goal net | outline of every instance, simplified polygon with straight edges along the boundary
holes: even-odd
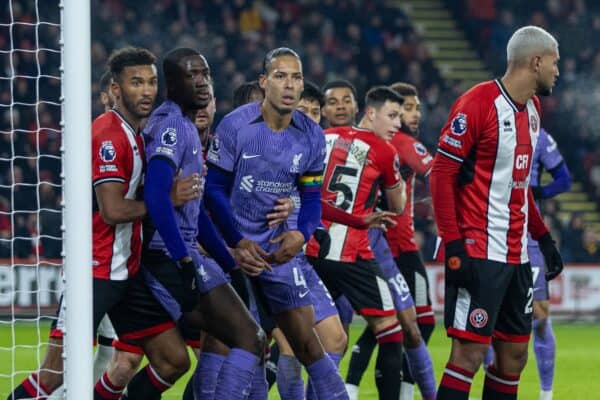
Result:
[[[70,44],[64,41],[66,26],[61,21],[67,18],[66,11],[73,0],[32,0],[3,0],[0,11],[0,398],[6,398],[21,381],[32,373],[39,373],[46,349],[51,322],[55,319],[58,300],[65,285],[64,277],[82,279],[68,272],[65,262],[70,259],[68,242],[72,248],[75,244],[66,233],[63,241],[63,227],[68,233],[72,224],[67,217],[68,187],[74,192],[73,179],[80,179],[81,185],[77,190],[89,192],[90,185],[75,172],[70,182],[69,151],[69,133],[73,126],[65,118],[69,105],[64,102],[68,97],[63,76],[68,74],[68,65],[63,55]],[[91,224],[86,227],[87,205],[79,207],[82,230],[91,229]],[[89,136],[83,134],[78,151],[89,146]],[[84,281],[80,284],[89,289],[90,302],[84,299],[85,307],[91,305],[91,277],[90,284]],[[90,62],[84,51],[79,62],[81,66]],[[86,251],[89,247],[83,234],[82,243],[76,243]],[[87,95],[89,99],[89,75],[83,66],[83,74],[88,81]],[[87,337],[87,346],[91,351],[91,336]],[[78,100],[89,108],[90,102]],[[86,85],[82,85],[80,93],[85,93]],[[68,358],[69,343],[64,354]]]

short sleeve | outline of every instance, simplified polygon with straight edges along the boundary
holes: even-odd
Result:
[[[401,151],[403,164],[405,164],[418,175],[424,176],[428,175],[433,165],[433,158],[425,146],[419,141],[413,139],[407,143],[407,146]]]
[[[454,104],[450,112],[448,121],[442,129],[437,152],[453,160],[461,163],[466,158],[482,130],[481,102],[471,93],[467,93],[459,98]]]
[[[132,160],[131,148],[126,138],[124,133],[107,128],[94,133],[92,140],[92,178],[94,186],[109,181],[125,183],[130,179]]]
[[[540,144],[543,146],[540,150],[540,161],[544,167],[545,170],[549,171],[555,168],[563,162],[563,158],[561,154],[558,149],[557,144],[550,134],[546,133],[545,136],[546,140],[545,140]]]
[[[145,152],[147,161],[150,162],[153,158],[158,157],[165,159],[176,169],[180,168],[190,135],[196,133],[188,132],[191,127],[182,120],[178,118],[168,118],[153,125],[150,131],[146,133],[146,145]]]
[[[393,188],[401,181],[400,166],[400,160],[398,154],[391,144],[383,142],[378,153],[381,154],[379,165],[382,175],[385,188]]]
[[[236,155],[237,129],[233,124],[231,118],[224,118],[218,125],[214,136],[211,142],[207,155],[207,161],[212,164],[226,171],[231,172],[234,170]]]

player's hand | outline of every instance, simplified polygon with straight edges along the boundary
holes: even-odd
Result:
[[[543,199],[544,198],[542,186],[531,186],[532,193],[535,200]]]
[[[454,284],[460,287],[468,288],[473,280],[473,268],[470,259],[461,239],[449,242],[445,246],[445,273],[447,282]]]
[[[322,259],[326,257],[329,253],[331,246],[331,238],[327,230],[321,228],[317,228],[313,234],[313,236],[318,243],[319,243],[319,247],[318,258]]]
[[[563,263],[562,258],[550,233],[548,232],[541,237],[538,241],[539,246],[541,251],[543,255],[546,266],[545,279],[549,281],[555,278],[562,272],[563,268]]]
[[[197,173],[193,173],[186,177],[181,178],[181,168],[175,176],[171,189],[170,196],[172,202],[175,207],[178,207],[184,204],[188,201],[198,198],[202,195],[204,186],[204,178]]]
[[[387,226],[394,226],[398,223],[392,218],[398,214],[388,211],[380,211],[378,212],[374,212],[364,217],[364,224],[367,229],[372,228],[383,229],[381,230],[387,231]]]
[[[198,292],[197,290],[198,280],[196,267],[191,257],[187,256],[178,261],[177,263],[183,284],[183,298],[181,306],[183,312],[187,312],[193,310],[197,302]]]
[[[273,252],[268,255],[267,260],[272,263],[277,264],[282,264],[288,262],[300,252],[305,242],[304,236],[299,230],[289,230],[270,240],[270,243],[280,243],[280,246]]]
[[[272,212],[266,215],[268,222],[269,229],[277,225],[286,221],[289,216],[295,208],[295,204],[292,198],[278,198]]]
[[[272,266],[265,260],[269,254],[261,248],[256,242],[244,238],[239,242],[233,250],[233,256],[236,263],[247,275],[252,276],[260,275],[265,269],[271,271],[272,271]]]

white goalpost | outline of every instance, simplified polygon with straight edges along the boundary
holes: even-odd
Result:
[[[64,130],[63,153],[64,204],[64,264],[66,313],[64,358],[65,362],[65,391],[67,400],[92,400],[93,377],[92,319],[92,224],[91,143],[91,35],[90,0],[62,0],[61,10],[63,64],[62,82]]]

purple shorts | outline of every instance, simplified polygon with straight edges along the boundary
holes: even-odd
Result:
[[[354,313],[352,306],[349,301],[345,295],[340,295],[335,301],[335,306],[340,317],[342,325],[348,325],[352,322]]]
[[[396,264],[386,239],[383,231],[379,229],[369,229],[369,241],[376,260],[379,265],[388,284],[393,298],[394,305],[397,311],[401,311],[414,306],[414,301],[410,293],[409,287]]]
[[[546,271],[543,256],[538,246],[528,246],[528,254],[532,270],[533,280],[533,299],[536,301],[541,301],[549,299],[548,283],[545,278],[545,273]]]
[[[303,253],[297,257],[300,259],[302,270],[307,286],[310,290],[310,297],[313,305],[315,317],[315,322],[317,323],[328,317],[335,315],[338,313],[336,306],[328,290],[313,268],[308,262]]]
[[[142,265],[141,271],[145,279],[147,285],[154,296],[171,316],[175,322],[181,317],[181,310],[179,306],[179,300],[182,288],[180,275],[174,262],[167,255],[160,256],[160,251],[155,251],[155,262],[151,262],[148,257]],[[197,268],[198,284],[198,290],[199,294],[205,294],[217,287],[228,283],[228,278],[214,259],[205,256],[199,253],[198,249],[188,249],[193,261]]]
[[[271,315],[280,313],[289,310],[306,306],[312,305],[312,297],[310,294],[310,288],[303,273],[304,265],[304,257],[295,256],[290,262],[283,264],[276,264],[272,265],[272,271],[266,270],[254,279],[260,292],[260,297],[264,298],[268,311]]]

